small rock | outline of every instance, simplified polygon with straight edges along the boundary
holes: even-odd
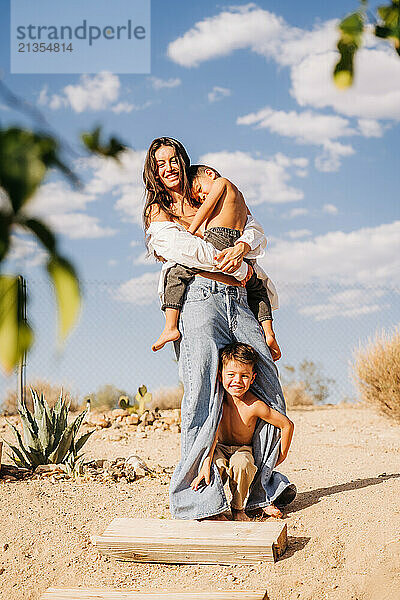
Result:
[[[64,465],[60,464],[48,464],[44,465],[41,465],[37,466],[35,470],[35,474],[50,475],[52,475],[58,473],[65,473],[65,470]]]
[[[7,550],[9,548],[9,544],[8,543],[4,543],[3,545],[2,543],[1,549],[3,552]]]
[[[118,408],[120,409],[113,409],[111,412],[111,416],[114,418],[120,417],[124,417],[129,416],[129,411],[122,409]]]
[[[1,567],[0,570],[0,575],[1,575],[5,572],[5,568],[3,567]]]
[[[139,416],[136,414],[132,414],[127,417],[126,416],[125,423],[128,425],[138,425],[139,421]]]

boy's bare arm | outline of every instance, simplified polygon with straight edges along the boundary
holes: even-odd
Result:
[[[213,182],[212,187],[206,199],[195,215],[188,230],[190,233],[194,234],[203,222],[210,216],[216,205],[226,190],[227,184],[227,180],[221,177],[217,179]]]
[[[294,424],[290,419],[276,410],[269,407],[262,401],[258,401],[256,404],[256,413],[258,417],[280,429],[281,429],[281,451],[277,463],[278,466],[287,456],[292,440],[294,429]]]
[[[197,491],[199,485],[204,478],[205,485],[209,485],[211,478],[211,466],[215,449],[218,441],[218,437],[220,426],[220,424],[217,429],[215,437],[213,443],[207,456],[204,460],[198,475],[191,483],[191,488],[196,491]]]

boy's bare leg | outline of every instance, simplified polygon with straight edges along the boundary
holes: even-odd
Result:
[[[163,348],[166,343],[178,340],[180,337],[180,333],[178,328],[179,310],[171,308],[166,308],[165,313],[166,321],[164,329],[157,341],[152,345],[152,349],[154,352]]]
[[[244,510],[245,509],[238,509],[231,507],[231,509],[233,520],[238,521],[252,521],[252,519],[248,516],[246,514]]]
[[[265,320],[261,323],[265,336],[266,342],[270,350],[273,361],[279,360],[281,356],[281,351],[279,346],[276,340],[272,325],[272,320]]]

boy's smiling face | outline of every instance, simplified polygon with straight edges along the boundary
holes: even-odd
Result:
[[[230,360],[222,365],[220,379],[224,388],[231,396],[240,397],[244,396],[249,389],[255,378],[256,374],[252,364],[240,362],[234,360]]]

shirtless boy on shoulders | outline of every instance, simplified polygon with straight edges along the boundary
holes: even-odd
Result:
[[[225,391],[222,417],[212,446],[208,455],[204,460],[198,475],[190,486],[196,491],[203,480],[206,486],[210,483],[212,461],[217,466],[224,484],[228,479],[232,495],[231,507],[233,519],[243,521],[252,520],[245,514],[245,506],[250,486],[257,472],[252,451],[252,440],[258,417],[281,430],[280,453],[275,466],[283,462],[287,456],[294,430],[294,425],[292,421],[256,397],[249,389],[256,376],[255,368],[258,354],[251,346],[241,343],[234,343],[225,347],[221,352],[219,377]],[[282,513],[273,503],[263,509],[266,516],[282,517]]]

